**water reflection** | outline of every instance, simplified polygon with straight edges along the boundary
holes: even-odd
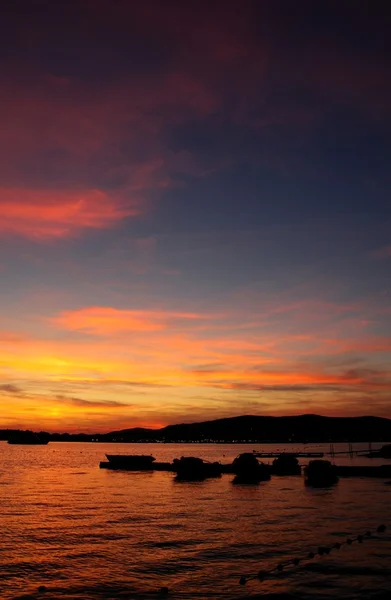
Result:
[[[100,599],[128,597],[132,594],[153,594],[165,584],[177,595],[200,597],[218,593],[236,599],[245,593],[295,591],[307,594],[311,588],[321,597],[328,593],[344,597],[364,586],[368,591],[389,587],[389,537],[366,542],[362,546],[343,548],[337,553],[286,573],[273,576],[263,583],[252,582],[245,591],[238,585],[239,577],[266,569],[286,558],[376,526],[388,518],[391,489],[380,480],[354,479],[341,480],[336,488],[314,489],[305,487],[301,477],[275,477],[257,486],[231,486],[232,475],[196,483],[174,484],[172,472],[140,473],[100,470],[97,464],[114,445],[58,443],[43,447],[27,448],[0,444],[2,470],[0,486],[2,544],[0,550],[1,571],[0,596],[8,599],[27,592],[36,594],[39,585],[45,585],[54,597]],[[240,453],[240,448],[220,445],[211,447],[197,446],[197,454],[209,460],[218,460],[225,453],[227,462]],[[152,449],[158,460],[168,460],[186,453],[195,455],[194,447],[160,445]],[[113,451],[150,454],[149,448],[127,446]]]

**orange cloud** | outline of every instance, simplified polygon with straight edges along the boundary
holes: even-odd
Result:
[[[247,410],[250,405],[254,411],[266,409],[276,414],[305,405],[322,406],[327,414],[333,414],[334,408],[343,413],[344,400],[348,404],[353,396],[370,395],[383,407],[391,389],[391,374],[388,369],[391,338],[369,335],[357,337],[339,316],[337,322],[340,337],[334,337],[332,315],[324,321],[329,325],[309,334],[297,333],[297,325],[291,330],[279,321],[267,326],[254,324],[252,311],[223,313],[206,313],[158,309],[148,310],[121,309],[108,306],[88,306],[80,309],[59,312],[49,319],[39,317],[37,321],[41,337],[25,336],[8,330],[0,331],[0,389],[2,410],[22,422],[23,412],[18,409],[24,405],[32,422],[45,423],[45,413],[54,415],[50,428],[68,428],[72,422],[80,424],[84,405],[98,429],[108,429],[107,413],[126,426],[132,426],[136,412],[141,424],[148,422],[152,412],[154,419],[165,422],[181,421],[196,397],[198,414],[225,416]]]
[[[66,329],[75,330],[83,330],[96,335],[108,335],[121,332],[150,332],[163,330],[168,328],[168,326],[174,322],[198,320],[206,317],[196,313],[161,311],[122,310],[109,307],[89,307],[72,311],[65,311],[51,321]]]
[[[67,191],[43,189],[39,190],[34,190],[19,188],[0,188],[0,232],[16,234],[35,239],[65,238],[73,235],[83,229],[102,229],[111,226],[124,217],[133,216],[139,213],[139,207],[130,205],[124,206],[119,200],[100,190]]]
[[[195,374],[203,381],[202,385],[226,389],[260,392],[265,391],[279,392],[288,391],[310,392],[314,393],[328,391],[350,391],[367,390],[373,393],[378,390],[391,391],[391,372],[371,369],[351,369],[340,373],[329,373],[325,371],[310,372],[311,370],[304,371],[294,370],[284,372],[274,370],[270,371],[264,370],[260,372],[247,370],[207,371],[196,370]]]

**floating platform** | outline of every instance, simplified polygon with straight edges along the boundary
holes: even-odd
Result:
[[[371,466],[352,466],[337,466],[337,475],[341,477],[368,477],[389,478],[391,475],[391,465]]]
[[[360,477],[391,478],[391,465],[382,465],[380,466],[336,466],[336,472],[339,477]],[[156,471],[175,472],[175,467],[173,463],[165,462],[154,462],[151,468],[145,468],[135,467],[131,465],[123,465],[111,463],[106,461],[102,461],[99,466],[103,469],[128,471],[137,472],[151,472]],[[224,474],[235,474],[235,469],[233,464],[221,464],[221,472]]]
[[[103,469],[115,470],[136,471],[148,472],[157,471],[161,471],[174,472],[174,467],[173,463],[165,462],[155,462],[150,466],[143,467],[139,466],[127,465],[119,463],[115,463],[106,461],[101,461],[99,466]]]
[[[254,452],[254,456],[258,458],[277,458],[284,454],[288,454],[297,458],[302,458],[306,457],[311,458],[320,458],[324,457],[324,452],[288,452],[284,453],[280,452]]]

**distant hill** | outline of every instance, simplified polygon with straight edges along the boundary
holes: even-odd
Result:
[[[171,425],[158,430],[144,429],[128,429],[107,434],[118,439],[153,439],[159,441],[205,441],[209,439],[215,441],[236,442],[240,441],[273,442],[289,442],[366,441],[391,441],[391,420],[385,418],[368,416],[358,417],[326,417],[317,415],[305,414],[306,415],[281,417],[247,415],[197,423]]]
[[[264,443],[270,442],[283,443],[291,442],[296,443],[313,443],[346,441],[355,442],[371,442],[382,441],[391,442],[391,419],[370,416],[354,417],[330,417],[308,414],[297,416],[276,417],[247,415],[202,422],[170,425],[160,429],[137,428],[127,429],[105,433],[87,434],[51,433],[39,432],[40,436],[53,441],[90,441],[113,442],[227,442],[241,442]],[[0,430],[0,440],[7,440],[17,430]]]

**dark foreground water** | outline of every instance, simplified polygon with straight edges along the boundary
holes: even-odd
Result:
[[[168,598],[251,598],[290,593],[293,598],[378,598],[381,592],[391,592],[391,539],[388,530],[361,544],[355,543],[272,576],[266,582],[251,581],[244,587],[238,584],[239,576],[256,574],[260,569],[270,569],[286,559],[305,556],[320,545],[329,545],[377,527],[380,523],[391,524],[391,487],[377,479],[342,479],[334,489],[313,490],[305,486],[301,477],[277,477],[258,486],[233,486],[230,475],[200,483],[175,483],[172,473],[137,473],[100,470],[98,465],[106,453],[152,453],[159,460],[171,460],[182,455],[196,455],[228,462],[241,451],[262,447],[229,445],[142,445],[54,443],[41,447],[11,446],[0,442],[0,598],[6,600],[29,594],[34,598],[69,600],[106,600],[138,598],[159,598],[158,590],[165,585],[170,591]],[[353,463],[380,464],[368,459],[353,459]],[[47,592],[37,592],[40,585],[46,586]],[[352,461],[345,456],[343,463]]]

